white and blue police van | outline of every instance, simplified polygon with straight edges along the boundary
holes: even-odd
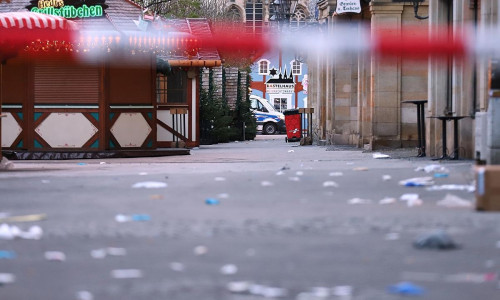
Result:
[[[273,106],[265,99],[254,95],[250,95],[251,109],[256,119],[257,126],[257,130],[262,132],[262,134],[267,134],[271,135],[280,132],[286,132],[285,119],[283,114],[275,110]]]

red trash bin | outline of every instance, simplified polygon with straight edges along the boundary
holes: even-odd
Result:
[[[288,109],[290,110],[285,110],[283,113],[285,117],[285,124],[287,136],[285,137],[286,142],[293,142],[300,141],[302,137],[301,118],[301,114],[300,114],[298,109]]]

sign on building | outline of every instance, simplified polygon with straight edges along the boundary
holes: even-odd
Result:
[[[360,13],[361,11],[361,7],[360,0],[350,0],[344,1],[339,0],[337,3],[336,13],[338,14],[349,13]]]

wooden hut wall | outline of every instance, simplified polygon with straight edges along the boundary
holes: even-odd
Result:
[[[129,53],[116,53],[110,58],[107,70],[108,106],[106,114],[106,127],[109,128],[108,142],[107,149],[128,149],[135,148],[139,149],[152,148],[156,148],[156,117],[155,94],[156,62],[154,55],[140,53],[133,55]]]

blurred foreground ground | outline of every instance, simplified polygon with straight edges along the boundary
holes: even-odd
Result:
[[[15,170],[0,172],[0,217],[46,214],[45,220],[30,222],[0,221],[25,231],[36,225],[42,228],[43,234],[39,240],[16,239],[12,240],[0,239],[0,273],[14,274],[16,281],[0,285],[0,299],[30,299],[45,300],[90,299],[249,300],[270,298],[301,300],[332,299],[406,299],[405,295],[389,294],[388,287],[403,281],[423,288],[415,298],[439,300],[499,299],[500,292],[497,274],[500,268],[500,219],[498,213],[478,213],[471,207],[447,207],[436,204],[448,194],[473,202],[474,194],[467,191],[430,191],[425,187],[407,187],[397,184],[400,180],[434,175],[414,169],[438,163],[448,169],[448,177],[433,178],[434,185],[472,185],[472,161],[433,162],[428,158],[414,158],[411,150],[397,153],[398,159],[374,159],[372,154],[354,148],[303,146],[285,142],[284,136],[258,136],[256,141],[205,146],[192,150],[189,156],[153,158],[65,161],[14,161]],[[418,236],[442,228],[461,248],[454,250],[415,249],[412,244]],[[45,251],[59,251],[65,254],[65,261],[49,261],[44,256]],[[421,201],[412,206],[398,198],[407,193],[417,193]],[[141,182],[166,183],[166,188],[132,187]],[[143,221],[118,222],[116,215],[134,215]],[[380,204],[380,199],[396,197],[395,203]]]

